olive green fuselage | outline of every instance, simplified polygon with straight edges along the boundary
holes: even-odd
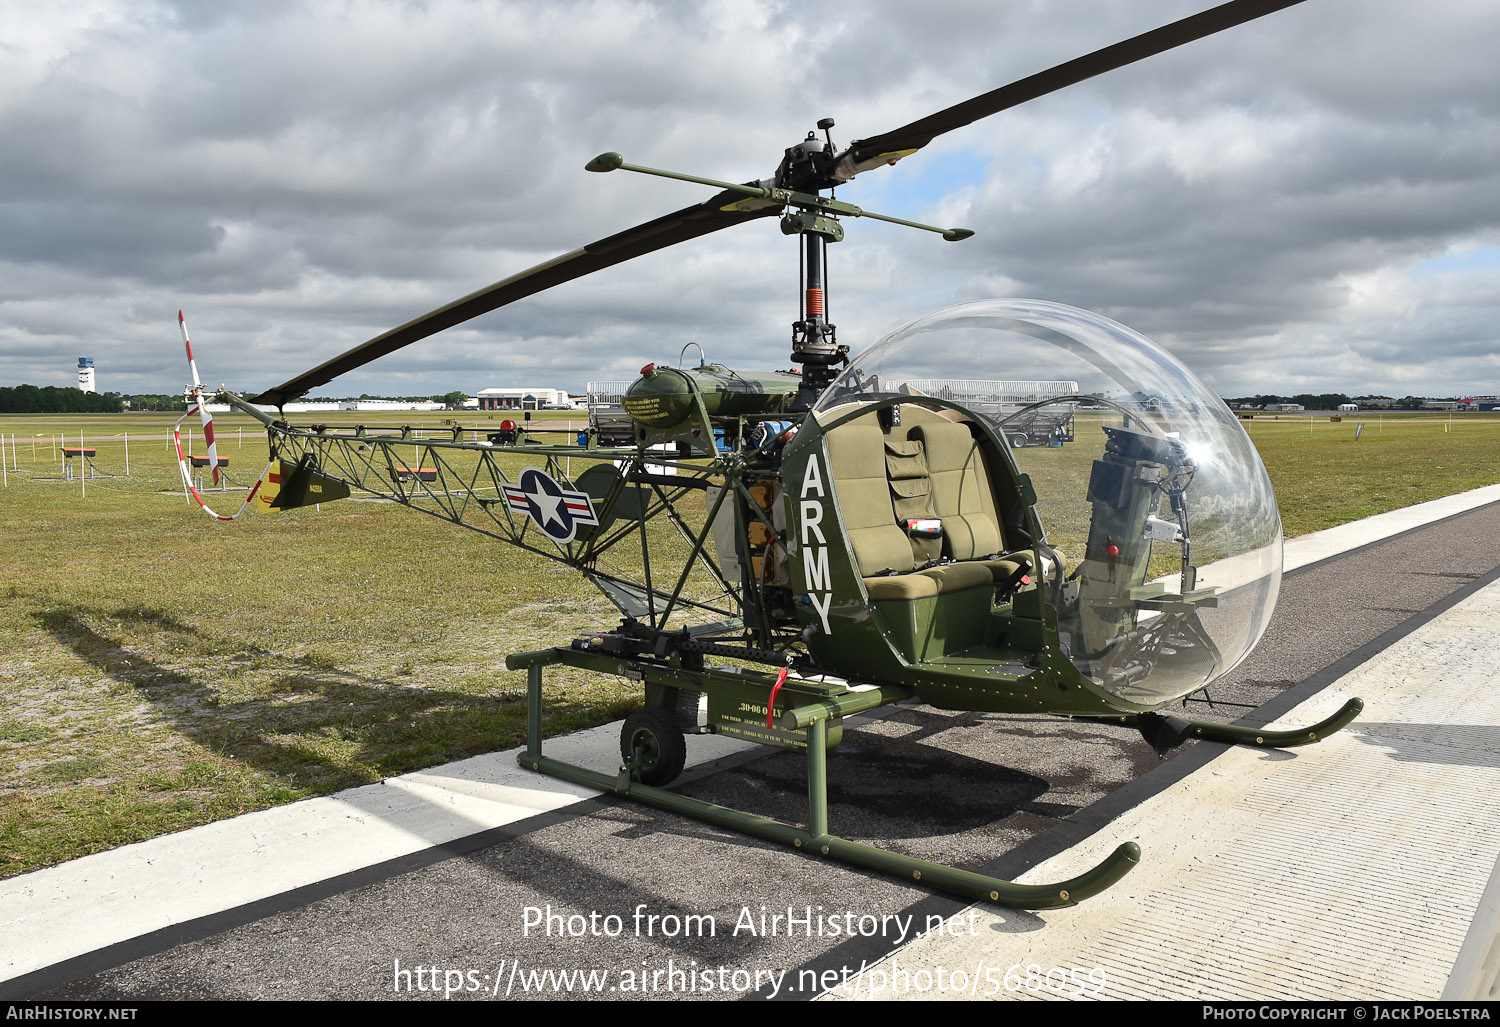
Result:
[[[1146,713],[1167,706],[1202,684],[1202,678],[1171,691],[1132,690],[1161,660],[1192,661],[1207,675],[1218,655],[1204,635],[1193,633],[1196,604],[1213,605],[1212,589],[1188,597],[1168,596],[1175,620],[1150,609],[1162,587],[1145,584],[1152,544],[1142,536],[1157,506],[1154,483],[1165,439],[1112,428],[1139,451],[1094,462],[1099,485],[1119,467],[1119,496],[1096,495],[1088,555],[1077,579],[1046,544],[1032,485],[988,423],[958,405],[933,398],[902,396],[822,410],[806,419],[782,455],[788,577],[804,642],[819,664],[850,680],[913,687],[921,700],[940,707],[995,712],[1074,714]]]
[[[854,681],[912,686],[921,700],[941,708],[1040,713],[1097,713],[1114,711],[1059,650],[1056,613],[1035,580],[997,602],[997,589],[983,586],[908,598],[872,599],[867,582],[843,530],[852,515],[839,491],[839,469],[831,465],[827,434],[860,419],[873,424],[878,414],[873,411],[831,417],[809,417],[783,455],[782,472],[788,515],[788,544],[795,609],[810,650],[821,664]],[[1038,567],[1041,561],[1029,542],[1037,525],[1028,484],[997,439],[976,424],[977,446],[998,518],[1012,526],[1014,537],[1002,539],[1003,550],[1023,553]],[[906,425],[942,415],[908,402],[901,404]]]

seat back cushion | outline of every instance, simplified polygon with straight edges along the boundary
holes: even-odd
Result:
[[[844,534],[862,577],[896,572],[907,573],[915,568],[914,554],[905,533],[896,523],[886,469],[884,437],[878,426],[851,422],[829,432],[826,438],[829,451],[829,471],[842,513]]]
[[[951,422],[932,422],[911,427],[910,438],[922,441],[932,490],[933,507],[942,524],[949,556],[956,560],[985,559],[1003,551],[1003,539],[996,514],[992,487],[980,448],[965,425]]]

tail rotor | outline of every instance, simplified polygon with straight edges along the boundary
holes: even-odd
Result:
[[[275,461],[274,455],[238,511],[232,515],[219,514],[209,507],[193,481],[183,449],[180,431],[182,423],[195,413],[199,414],[208,451],[208,461],[215,487],[220,484],[221,474],[211,413],[208,409],[209,397],[202,386],[196,366],[183,312],[179,309],[179,323],[192,379],[187,391],[189,399],[188,409],[173,427],[173,438],[185,490],[207,514],[219,520],[234,520],[244,514],[254,500]]]
[[[199,413],[204,436],[208,449],[208,455],[214,486],[218,487],[220,483],[220,472],[212,416],[209,410],[196,366],[183,311],[179,309],[179,325],[184,343],[192,379],[191,392],[192,401]]]

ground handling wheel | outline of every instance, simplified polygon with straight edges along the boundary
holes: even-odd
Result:
[[[644,708],[628,716],[622,728],[620,746],[622,758],[629,763],[632,778],[651,786],[664,786],[679,776],[685,764],[686,750],[684,734],[669,713],[655,708]]]

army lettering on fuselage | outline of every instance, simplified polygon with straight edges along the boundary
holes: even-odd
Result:
[[[827,616],[832,600],[832,585],[828,554],[828,542],[822,526],[826,508],[827,493],[819,467],[818,455],[814,454],[809,458],[799,494],[800,549],[804,576],[804,589],[820,620],[825,634],[830,631]],[[814,494],[819,498],[811,499]]]

